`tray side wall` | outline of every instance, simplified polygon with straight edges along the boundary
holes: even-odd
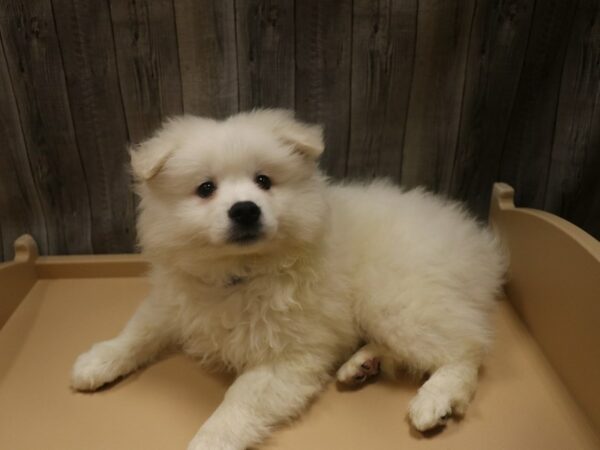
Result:
[[[515,207],[513,201],[514,192],[510,186],[498,182],[494,187],[490,221],[501,237],[510,254],[510,265],[508,282],[506,288],[508,298],[532,334],[567,387],[589,417],[597,433],[600,434],[600,338],[600,243],[572,224],[545,212]]]
[[[0,264],[0,330],[8,319],[16,309],[36,282],[38,277],[35,265],[38,257],[37,245],[31,236],[27,235],[23,235],[16,240],[14,244],[15,256],[14,261],[8,263]]]
[[[21,262],[12,262],[0,265],[0,285],[2,285],[2,295],[0,299],[0,328],[2,328],[8,319],[18,306],[22,300],[37,281],[37,277],[34,264]]]

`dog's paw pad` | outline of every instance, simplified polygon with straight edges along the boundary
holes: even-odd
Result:
[[[362,359],[353,357],[340,368],[337,374],[338,381],[345,384],[352,385],[356,385],[364,383],[367,379],[377,375],[380,371],[380,362],[379,358]]]
[[[436,396],[427,392],[419,392],[415,398],[411,402],[409,410],[409,418],[415,428],[422,432],[436,427],[445,425],[452,414],[452,408],[450,400],[443,396]]]
[[[373,358],[367,360],[360,365],[360,369],[368,376],[373,376],[378,374],[380,370],[380,362],[378,358]]]

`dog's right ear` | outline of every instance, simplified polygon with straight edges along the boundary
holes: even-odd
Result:
[[[142,142],[136,145],[131,146],[129,150],[133,175],[136,181],[148,181],[158,174],[166,162],[174,152],[178,144],[177,135],[177,128],[190,119],[186,117],[182,116],[172,118],[168,120],[155,132],[153,136]]]
[[[172,144],[169,146],[167,142],[159,136],[155,136],[139,144],[130,147],[129,152],[131,160],[132,173],[137,181],[147,181],[154,177],[162,168],[175,149]]]

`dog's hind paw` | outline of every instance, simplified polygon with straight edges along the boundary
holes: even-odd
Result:
[[[358,385],[364,383],[366,380],[379,374],[380,370],[380,361],[379,357],[373,355],[371,350],[365,346],[352,356],[337,372],[337,378],[339,382],[349,385]]]

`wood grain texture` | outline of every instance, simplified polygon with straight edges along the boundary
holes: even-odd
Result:
[[[0,155],[0,259],[13,259],[13,242],[20,235],[26,232],[34,236],[41,251],[47,252],[48,248],[45,221],[38,194],[36,191],[20,121],[17,103],[13,93],[12,83],[8,71],[3,45],[0,45],[0,108],[0,140],[2,147]]]
[[[571,32],[576,6],[576,2],[565,2],[558,0],[536,1],[524,65],[522,69],[517,92],[511,113],[499,170],[499,179],[512,185],[516,192],[515,202],[519,205],[543,208],[548,175],[560,85],[567,46]]]
[[[65,72],[72,116],[86,181],[88,186],[92,241],[94,253],[112,253],[122,251],[133,252],[135,237],[133,225],[135,214],[132,199],[129,193],[131,182],[127,168],[128,158],[126,148],[128,136],[121,98],[115,58],[109,7],[106,2],[90,2],[83,0],[52,0]]]
[[[76,141],[69,104],[64,73],[51,5],[49,1],[24,2],[16,0],[3,0],[0,18],[0,28],[14,93],[19,109],[20,120],[36,191],[38,192],[47,230],[47,251],[54,254],[65,253],[89,253],[93,250],[91,242],[91,218],[87,180],[82,169],[82,161]]]
[[[371,178],[378,175],[388,176],[396,181],[400,178],[406,118],[414,67],[413,68],[417,28],[417,1],[396,2],[383,0],[379,1],[355,0],[352,43],[351,110],[350,136],[346,166],[346,175],[363,178]]]
[[[168,115],[188,113],[219,117],[260,106],[294,108],[301,119],[324,124],[327,149],[321,165],[333,177],[366,178],[385,175],[410,187],[419,184],[464,201],[483,218],[487,213],[491,183],[502,179],[516,187],[518,205],[549,209],[600,237],[600,0],[341,0],[334,2],[307,0],[0,0],[0,257],[11,258],[13,238],[25,232],[34,234],[42,254],[109,252],[128,252],[134,248],[135,204],[127,174],[126,144],[146,138]]]
[[[464,89],[469,39],[471,34],[475,9],[475,2],[462,0],[419,0],[418,25],[414,73],[411,91],[404,143],[404,157],[402,165],[402,183],[408,186],[424,185],[435,191],[447,192],[449,189],[459,127],[459,121]]]
[[[211,116],[221,118],[238,111],[238,79],[236,55],[235,22],[234,0],[176,0],[175,7],[183,96],[183,108],[186,113]]]
[[[295,58],[296,62],[295,83],[295,107],[298,117],[309,122],[319,123],[324,126],[326,149],[320,164],[328,174],[340,178],[344,176],[346,165],[345,161],[350,128],[352,22],[352,0],[343,0],[335,2],[325,2],[317,0],[296,1],[295,22]]]
[[[239,74],[239,110],[246,110],[257,107],[273,107],[294,108],[295,86],[295,53],[294,0],[244,0],[236,2],[237,57]]]
[[[514,101],[527,45],[535,0],[511,0],[507,1],[485,0],[477,3],[472,35],[470,40],[465,87],[459,132],[449,191],[450,196],[464,201],[482,218],[487,217],[492,185],[496,180],[512,105]]]
[[[549,174],[546,187],[544,209],[556,213],[576,223],[594,235],[600,237],[600,32],[600,5],[594,1],[581,1],[577,10],[563,68]]]
[[[139,142],[150,135],[167,117],[183,113],[182,87],[180,74],[174,5],[172,0],[110,0],[112,24],[114,35],[118,71],[123,103],[129,135],[131,142]]]

